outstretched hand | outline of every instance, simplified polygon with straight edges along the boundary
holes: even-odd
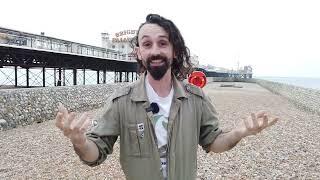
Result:
[[[57,113],[55,121],[55,125],[61,130],[66,137],[68,137],[75,146],[80,147],[85,145],[87,139],[85,135],[85,133],[91,123],[91,119],[88,114],[89,113],[83,113],[80,117],[79,119],[75,119],[76,115],[73,111],[69,113],[67,109],[60,103],[59,102],[58,109],[58,113]]]
[[[249,136],[250,135],[254,135],[260,132],[264,129],[275,124],[279,119],[278,117],[270,119],[269,115],[264,111],[260,111],[257,113],[251,113],[251,116],[241,122],[238,127],[237,127],[243,137]]]

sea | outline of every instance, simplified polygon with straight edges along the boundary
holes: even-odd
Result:
[[[260,79],[276,82],[282,83],[290,85],[292,85],[305,88],[309,88],[313,89],[320,90],[320,76],[319,78],[307,77],[255,77],[253,78]]]

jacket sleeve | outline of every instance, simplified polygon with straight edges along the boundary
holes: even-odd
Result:
[[[206,152],[209,152],[209,146],[216,138],[222,131],[219,127],[219,124],[218,115],[210,99],[207,95],[204,95],[203,99],[202,108],[202,112],[200,130],[199,143],[203,148]]]
[[[107,157],[107,155],[112,153],[113,149],[113,147],[120,133],[120,124],[117,104],[115,99],[114,101],[114,97],[113,95],[108,98],[106,103],[104,107],[100,109],[99,113],[96,116],[93,120],[94,124],[92,128],[88,132],[86,135],[88,139],[94,142],[97,146],[99,150],[99,156],[97,160],[93,162],[87,162],[81,159],[84,163],[90,166],[96,166],[102,163]]]

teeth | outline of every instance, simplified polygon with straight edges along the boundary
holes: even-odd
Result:
[[[156,63],[160,63],[164,61],[162,60],[153,60],[152,63],[154,63],[155,62]]]

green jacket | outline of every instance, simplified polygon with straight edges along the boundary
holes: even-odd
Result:
[[[96,143],[99,149],[99,157],[97,161],[89,163],[84,162],[90,166],[95,166],[101,164],[113,150],[113,146],[116,141],[118,136],[120,136],[120,162],[127,179],[138,180],[153,180],[164,179],[160,169],[160,159],[158,149],[154,140],[155,136],[152,125],[151,120],[153,116],[152,112],[145,111],[150,105],[146,92],[144,80],[146,76],[142,76],[141,79],[130,85],[117,91],[110,96],[96,119],[98,123],[92,129],[87,135],[89,139]],[[186,84],[176,79],[173,75],[173,82],[174,94],[169,116],[168,129],[168,179],[173,180],[182,180],[195,179],[197,174],[197,149],[199,143],[206,151],[209,144],[221,133],[215,109],[208,98],[200,88],[190,84]],[[143,123],[144,125],[144,134],[139,131],[137,125]]]

